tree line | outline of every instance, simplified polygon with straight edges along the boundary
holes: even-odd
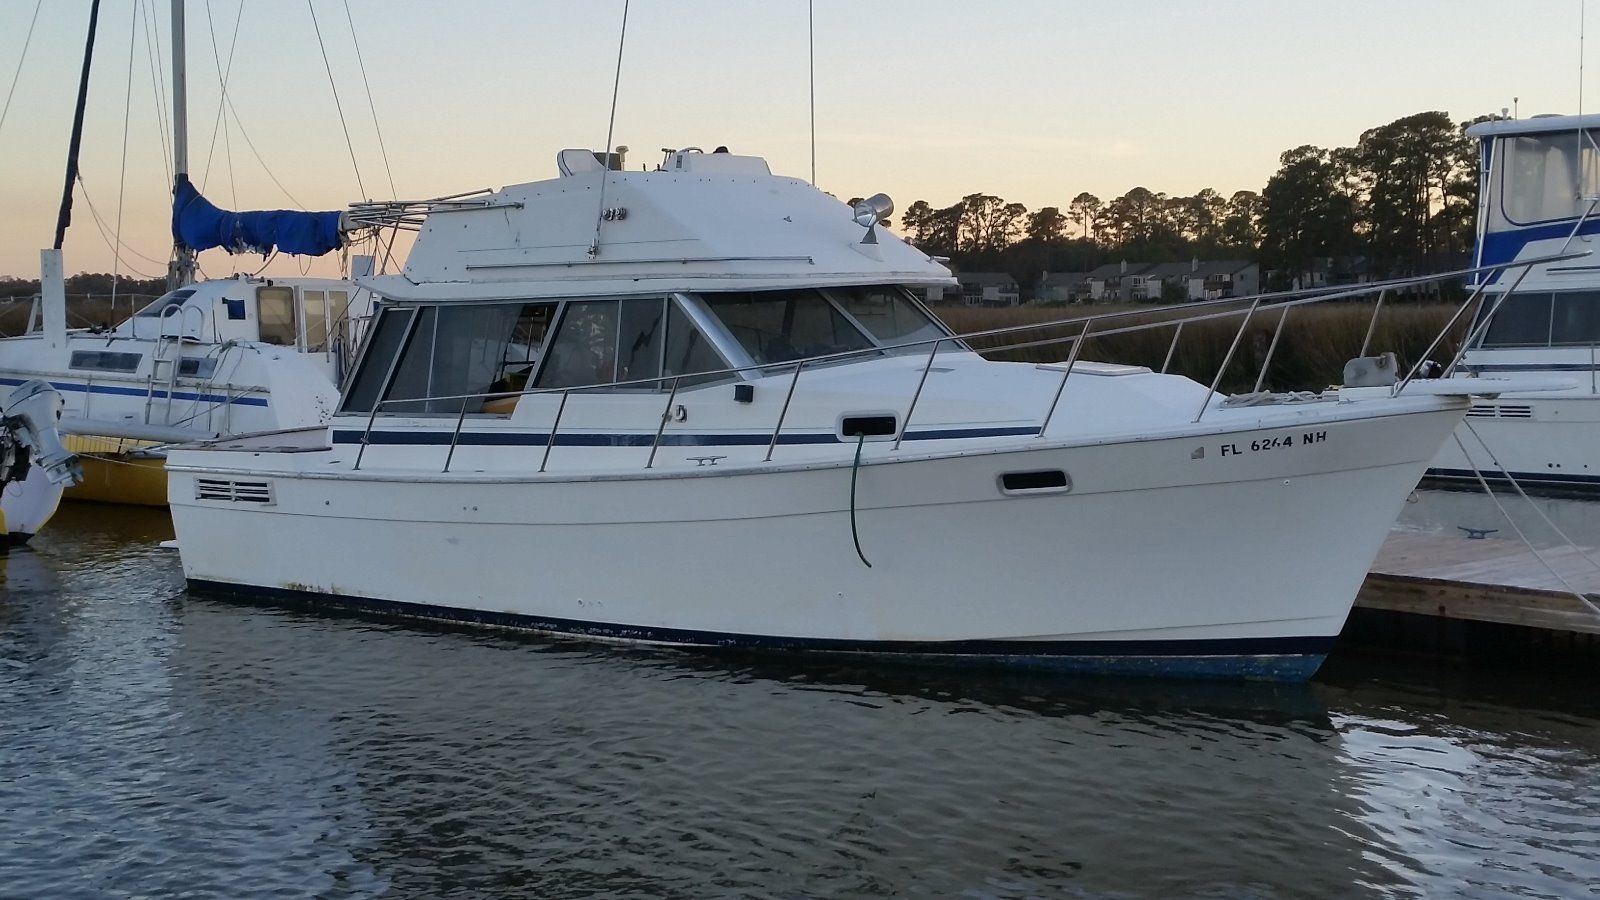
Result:
[[[1331,149],[1305,145],[1281,153],[1279,168],[1260,191],[1240,190],[1226,196],[1208,187],[1191,196],[1170,196],[1141,186],[1107,202],[1086,191],[1078,194],[1064,207],[1046,206],[1037,210],[984,193],[969,194],[950,206],[937,208],[922,199],[911,204],[900,218],[901,233],[925,252],[948,257],[961,269],[1006,271],[1027,287],[1046,271],[1083,271],[1114,261],[1168,262],[1192,258],[1249,258],[1270,273],[1269,286],[1285,287],[1326,260],[1363,261],[1368,274],[1386,278],[1460,266],[1471,249],[1477,190],[1477,146],[1463,132],[1474,122],[1455,123],[1446,112],[1429,110],[1364,131],[1354,146]]]

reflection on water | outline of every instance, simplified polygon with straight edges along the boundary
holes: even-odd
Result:
[[[0,809],[8,811],[0,859],[0,895],[75,894],[577,896],[1245,896],[1469,893],[1568,896],[1600,880],[1600,697],[1589,683],[1522,683],[1506,676],[1336,658],[1315,684],[1297,687],[1130,681],[834,665],[822,659],[637,650],[314,615],[186,596],[161,515],[77,505],[26,550],[0,563]]]

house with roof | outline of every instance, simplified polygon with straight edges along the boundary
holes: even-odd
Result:
[[[1134,274],[1125,299],[1134,300],[1158,300],[1173,295],[1186,301],[1196,301],[1253,295],[1260,290],[1261,278],[1259,266],[1247,260],[1203,260],[1196,258],[1188,261],[1153,264]]]
[[[1019,305],[1021,301],[1020,289],[1014,277],[1007,273],[999,272],[961,272],[956,275],[960,288],[963,301],[968,305],[1001,306],[1010,306]]]
[[[1148,273],[1155,265],[1148,263],[1133,263],[1123,260],[1117,263],[1103,265],[1089,272],[1085,279],[1085,285],[1089,300],[1093,302],[1105,302],[1139,300],[1148,299],[1151,295]],[[1159,285],[1152,296],[1159,297]]]
[[[1086,272],[1043,272],[1036,287],[1034,298],[1035,303],[1067,303],[1087,299]]]

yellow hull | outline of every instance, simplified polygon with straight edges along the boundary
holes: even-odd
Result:
[[[167,481],[164,471],[164,457],[141,452],[153,443],[68,434],[63,440],[67,449],[78,454],[84,473],[84,481],[66,491],[65,499],[160,507],[167,507]]]

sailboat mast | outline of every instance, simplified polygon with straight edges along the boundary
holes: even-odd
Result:
[[[183,0],[171,0],[171,11],[173,78],[174,191],[176,196],[177,185],[188,178],[187,134],[186,49]],[[196,266],[193,252],[180,242],[175,242],[174,258],[169,267],[169,289],[193,283]]]

